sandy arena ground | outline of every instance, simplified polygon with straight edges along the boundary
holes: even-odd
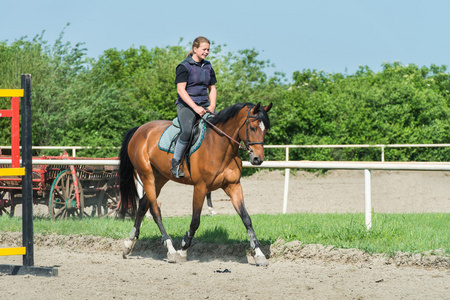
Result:
[[[303,245],[299,242],[285,243],[281,240],[263,249],[270,261],[269,267],[255,267],[252,257],[247,255],[248,245],[216,246],[194,243],[190,250],[188,263],[172,264],[165,261],[165,249],[159,244],[138,244],[135,252],[125,261],[121,255],[121,241],[117,241],[89,236],[72,236],[68,237],[35,235],[35,266],[56,267],[59,273],[58,277],[13,276],[0,274],[1,299],[157,299],[167,297],[186,299],[222,299],[228,297],[232,299],[450,299],[450,258],[437,255],[411,256],[400,253],[391,259],[377,255],[371,256],[354,249],[335,249],[318,245]],[[416,172],[372,171],[372,199],[374,211],[391,213],[428,212],[439,212],[450,213],[450,172]],[[301,172],[291,175],[287,213],[306,212],[364,212],[364,171],[330,171],[325,176]],[[247,209],[251,215],[258,213],[282,213],[284,177],[282,172],[262,172],[242,180]],[[192,187],[168,183],[160,196],[164,216],[190,215]],[[213,192],[214,209],[219,214],[235,214],[227,196],[221,191]],[[20,233],[0,233],[0,247],[13,247],[21,244]],[[22,256],[0,257],[0,264],[22,264]],[[35,206],[35,212],[42,211]],[[209,213],[205,206],[204,213]]]

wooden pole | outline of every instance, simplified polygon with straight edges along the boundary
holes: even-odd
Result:
[[[22,180],[22,215],[23,237],[23,245],[26,249],[26,253],[23,257],[23,266],[30,267],[34,265],[34,252],[33,229],[33,201],[32,178],[32,127],[31,120],[32,122],[31,107],[31,74],[21,74],[21,88],[25,91],[22,100],[22,164],[25,169],[25,175]]]

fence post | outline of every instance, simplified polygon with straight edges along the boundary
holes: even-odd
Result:
[[[372,208],[371,199],[371,170],[367,169],[364,170],[365,178],[365,221],[366,229],[368,230],[371,228],[372,224],[371,212]]]
[[[290,170],[291,169],[287,168],[285,170],[285,182],[284,187],[283,206],[283,214],[286,214],[287,210],[288,191],[289,187],[289,182]],[[289,148],[290,147],[286,146],[286,161],[289,161]]]

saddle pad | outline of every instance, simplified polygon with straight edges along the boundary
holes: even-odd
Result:
[[[167,152],[174,153],[175,144],[174,140],[181,130],[177,117],[173,121],[173,125],[171,125],[164,131],[159,140],[158,145],[159,149]],[[198,137],[190,147],[189,150],[189,155],[192,155],[200,146],[203,140],[206,130],[206,122],[202,119],[200,119],[199,124],[199,132]]]

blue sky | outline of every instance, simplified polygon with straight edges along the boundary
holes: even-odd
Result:
[[[289,79],[295,70],[314,69],[353,75],[360,65],[366,65],[375,71],[380,71],[382,63],[398,61],[404,64],[414,63],[419,66],[450,65],[450,1],[384,0],[371,1],[367,0],[319,1],[287,0],[270,1],[262,0],[188,1],[170,0],[158,1],[146,0],[110,1],[63,0],[1,0],[2,16],[0,20],[0,40],[11,42],[23,36],[33,37],[45,30],[44,39],[53,43],[69,21],[70,25],[65,31],[64,40],[72,43],[83,42],[88,50],[88,56],[96,58],[109,48],[122,50],[143,45],[148,48],[178,45],[180,38],[184,38],[182,46],[188,45],[196,36],[203,35],[218,44],[227,44],[225,50],[234,51],[253,48],[260,52],[260,59],[268,59],[275,64],[275,71],[284,72]]]

